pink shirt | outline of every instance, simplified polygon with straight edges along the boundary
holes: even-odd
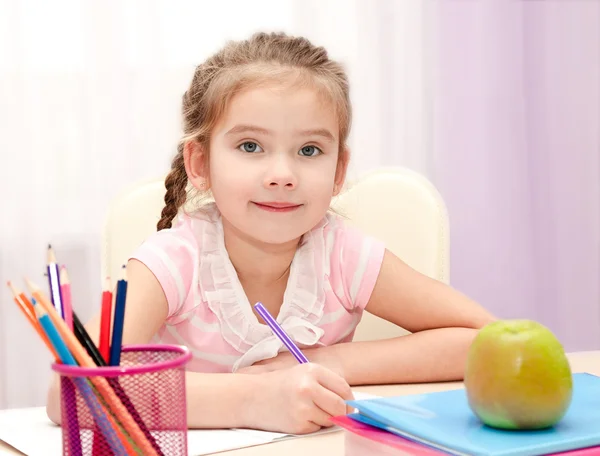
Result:
[[[232,372],[261,360],[274,357],[286,348],[267,326],[257,319],[246,296],[225,248],[220,213],[213,203],[193,215],[180,214],[170,229],[160,231],[150,236],[131,256],[144,263],[154,274],[162,287],[168,303],[168,317],[155,338],[158,343],[186,345],[194,355],[187,368],[192,371],[207,372]],[[351,340],[376,282],[385,250],[383,243],[344,224],[342,218],[328,213],[319,225],[304,235],[292,262],[286,290],[277,321],[300,348],[330,345]]]

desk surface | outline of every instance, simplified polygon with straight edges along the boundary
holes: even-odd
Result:
[[[335,433],[312,436],[296,439],[286,440],[258,446],[219,453],[224,456],[268,456],[285,454],[289,456],[312,454],[326,454],[330,456],[344,456],[344,432],[333,432]],[[417,384],[411,385],[393,385],[358,387],[354,390],[377,395],[386,396],[425,393],[423,392],[440,391],[462,387],[462,382],[449,382],[447,383]],[[600,376],[600,349],[599,351],[577,352],[568,355],[570,360],[573,372],[588,372]],[[0,440],[0,456],[23,455]]]

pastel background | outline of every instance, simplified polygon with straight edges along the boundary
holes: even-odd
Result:
[[[75,308],[84,320],[100,307],[100,232],[108,203],[119,190],[137,180],[165,174],[180,133],[179,102],[196,65],[230,38],[242,38],[257,30],[279,30],[306,35],[348,66],[355,112],[351,144],[354,153],[351,177],[380,166],[406,166],[424,174],[439,188],[448,205],[451,221],[451,283],[501,317],[536,319],[551,327],[568,351],[600,349],[600,2],[592,0],[546,1],[377,0],[129,1],[107,2],[0,0],[0,284],[27,276],[44,285],[45,245],[52,242],[61,261],[70,266]],[[4,290],[0,292],[0,408],[43,405],[50,373],[48,353]]]

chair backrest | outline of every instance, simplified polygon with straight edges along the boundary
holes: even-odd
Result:
[[[432,183],[419,173],[405,168],[385,168],[370,172],[353,184],[337,198],[332,205],[348,218],[347,222],[359,228],[364,232],[384,241],[388,250],[396,255],[410,266],[422,273],[445,283],[449,283],[449,223],[446,206],[441,196]],[[371,314],[365,312],[355,333],[354,340],[371,340],[388,338],[406,334],[407,331]]]
[[[347,222],[384,241],[388,249],[421,273],[446,283],[449,279],[449,223],[445,204],[439,193],[428,180],[416,172],[403,168],[387,168],[374,171],[349,184],[344,192],[334,200],[332,207],[347,218]],[[102,274],[118,278],[118,271],[129,255],[147,237],[154,232],[163,206],[164,180],[160,178],[135,184],[119,194],[111,203],[103,233]],[[356,331],[354,340],[369,340],[386,338],[406,334],[404,330],[366,312]]]

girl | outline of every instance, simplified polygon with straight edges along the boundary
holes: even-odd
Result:
[[[329,59],[326,51],[303,38],[260,33],[243,42],[232,42],[197,68],[183,101],[184,134],[166,180],[165,206],[156,232],[134,253],[127,264],[128,288],[123,344],[159,342],[187,345],[194,356],[186,373],[189,427],[244,427],[300,434],[331,425],[330,416],[346,413],[345,401],[352,398],[350,385],[455,380],[462,379],[466,353],[477,330],[494,319],[486,310],[456,291],[413,270],[386,249],[382,243],[345,226],[342,220],[329,211],[331,199],[342,189],[349,160],[348,139],[351,116],[348,81],[341,65]],[[407,329],[412,334],[394,339],[352,343],[353,332],[365,310]],[[252,305],[260,300],[311,361],[300,365],[254,312]],[[56,423],[60,419],[58,384],[55,380],[48,401],[48,414]],[[100,318],[96,315],[86,327],[98,340]],[[199,205],[192,196],[213,198]]]

